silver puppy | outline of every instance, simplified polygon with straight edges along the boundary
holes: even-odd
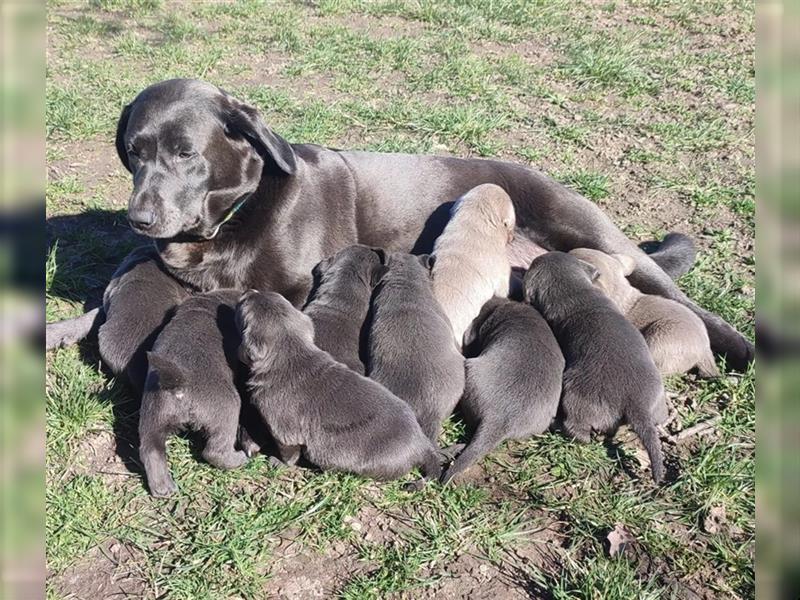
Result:
[[[428,257],[398,253],[388,256],[388,271],[375,289],[367,350],[367,372],[370,378],[380,383],[411,406],[425,435],[435,443],[441,429],[441,424],[453,411],[464,389],[464,360],[454,341],[449,321],[434,296],[428,268]]]
[[[171,495],[178,489],[170,474],[166,456],[166,442],[169,436],[183,429],[191,429],[205,435],[205,444],[202,455],[207,462],[221,469],[231,469],[243,465],[247,459],[245,453],[234,448],[240,417],[241,401],[236,385],[235,378],[238,367],[237,353],[239,337],[234,318],[234,308],[241,292],[233,290],[221,290],[191,297],[181,304],[172,319],[162,331],[148,355],[149,365],[140,414],[140,456],[144,465],[151,494],[159,497]]]
[[[565,359],[561,404],[566,432],[581,442],[588,442],[592,431],[611,432],[626,419],[644,444],[650,458],[653,478],[658,483],[663,477],[663,458],[654,416],[664,408],[664,390],[661,378],[641,334],[592,283],[599,276],[596,268],[568,254],[557,252],[550,252],[534,260],[524,279],[525,298],[541,313],[555,334]]]
[[[302,453],[309,461],[323,469],[347,471],[379,479],[396,479],[420,465],[426,478],[438,478],[441,473],[439,453],[433,444],[422,432],[409,406],[379,384],[351,370],[314,345],[313,323],[309,317],[296,309],[283,297],[276,293],[260,293],[252,289],[243,296],[236,310],[237,325],[243,336],[239,356],[250,368],[248,384],[251,400],[268,426],[283,462],[294,465]]]

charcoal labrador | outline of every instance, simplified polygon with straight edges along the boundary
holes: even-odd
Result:
[[[403,253],[391,253],[387,260],[388,271],[376,287],[372,304],[367,347],[367,372],[369,377],[380,383],[411,406],[423,431],[429,439],[436,443],[442,422],[451,414],[464,390],[464,360],[454,339],[449,320],[434,296],[429,269],[429,257],[425,255],[418,257]]]
[[[441,473],[440,455],[437,448],[423,433],[410,407],[378,383],[357,373],[338,362],[314,344],[314,326],[310,318],[292,306],[283,296],[272,292],[262,293],[252,290],[244,294],[236,309],[236,322],[242,336],[239,357],[249,368],[248,387],[251,401],[261,415],[276,443],[281,459],[289,465],[295,464],[301,455],[322,469],[347,471],[379,479],[396,479],[419,465],[427,478],[438,478]]]
[[[370,308],[370,301],[373,289],[388,268],[383,265],[385,258],[382,250],[374,250],[359,244],[347,247],[317,264],[312,273],[315,279],[315,285],[303,312],[310,317],[314,325],[315,344],[334,358],[359,373],[364,374],[364,365],[360,357],[361,353],[362,330]]]
[[[178,489],[170,474],[166,454],[166,442],[169,436],[181,430],[190,429],[200,433],[206,438],[202,456],[207,462],[221,469],[232,469],[240,466],[248,460],[245,452],[235,447],[240,419],[241,403],[236,381],[239,365],[237,356],[240,340],[234,317],[234,310],[241,293],[234,290],[221,290],[194,296],[184,301],[156,340],[152,351],[148,352],[148,370],[140,413],[140,454],[151,494],[158,497],[170,496]]]
[[[496,297],[487,301],[471,325],[465,341],[469,347],[477,350],[478,356],[466,360],[466,387],[459,406],[461,414],[473,431],[470,441],[442,477],[442,483],[447,483],[486,455],[506,439],[522,439],[545,432],[556,416],[561,393],[564,358],[549,326],[539,313],[529,304]]]
[[[122,110],[115,143],[122,163],[133,175],[134,189],[129,201],[128,216],[132,229],[155,240],[166,267],[178,279],[204,291],[222,288],[276,290],[297,306],[304,301],[312,284],[311,269],[318,261],[353,242],[400,252],[427,253],[446,224],[452,202],[477,185],[494,182],[510,195],[516,212],[516,237],[545,249],[567,251],[581,246],[630,256],[636,264],[629,280],[643,292],[671,298],[691,308],[705,321],[714,351],[727,357],[729,367],[744,369],[753,359],[755,346],[720,318],[695,305],[657,264],[621,232],[597,205],[538,171],[522,165],[495,160],[336,150],[312,144],[291,144],[270,129],[257,110],[210,83],[188,79],[174,79],[150,85]]]
[[[593,285],[599,274],[595,267],[571,255],[560,252],[550,252],[535,259],[523,280],[525,297],[541,314],[551,327],[565,359],[561,404],[564,430],[580,442],[588,442],[592,432],[612,433],[623,420],[628,422],[641,440],[650,457],[653,480],[660,483],[664,473],[662,450],[656,426],[665,409],[665,393],[660,375],[642,335],[622,314],[602,291]]]

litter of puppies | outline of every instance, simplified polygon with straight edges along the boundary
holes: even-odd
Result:
[[[594,434],[610,434],[628,422],[649,453],[654,482],[664,479],[662,447],[656,426],[668,418],[662,376],[697,369],[702,377],[718,376],[704,323],[685,307],[665,299],[640,293],[625,278],[632,271],[633,258],[587,249],[539,254],[512,273],[514,208],[501,187],[488,184],[471,189],[454,204],[451,219],[429,255],[418,256],[359,245],[350,246],[321,261],[313,270],[314,286],[302,311],[274,291],[226,290],[192,295],[159,268],[157,254],[144,248],[134,251],[120,267],[105,292],[99,342],[116,335],[129,340],[110,367],[126,374],[143,394],[140,416],[140,453],[151,494],[168,497],[178,489],[170,474],[166,454],[166,437],[188,427],[205,437],[204,460],[224,470],[241,466],[260,448],[243,430],[243,414],[254,415],[278,452],[273,459],[292,466],[301,458],[319,469],[345,471],[382,480],[401,478],[418,467],[423,477],[409,484],[416,488],[430,480],[451,481],[507,439],[521,439],[553,429],[586,444]],[[438,446],[442,424],[455,410],[472,432],[456,456]],[[139,322],[156,331],[155,339],[141,339]]]

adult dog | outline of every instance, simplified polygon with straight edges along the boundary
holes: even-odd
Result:
[[[310,289],[312,267],[321,259],[350,244],[359,243],[394,251],[427,253],[446,222],[451,202],[479,183],[496,183],[507,191],[516,207],[517,237],[548,250],[568,251],[581,246],[631,256],[636,266],[629,279],[641,291],[670,298],[690,307],[706,324],[714,352],[726,355],[730,367],[742,370],[754,357],[754,346],[724,320],[696,306],[652,259],[629,240],[598,207],[578,194],[534,169],[502,161],[334,150],[311,144],[290,144],[265,125],[257,110],[209,83],[179,78],[158,83],[143,90],[120,114],[115,145],[123,164],[133,175],[134,189],[129,202],[129,221],[134,230],[154,239],[166,268],[180,281],[202,291],[224,288],[275,290],[299,306]]]

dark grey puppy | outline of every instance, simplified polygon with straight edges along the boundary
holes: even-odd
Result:
[[[360,357],[361,332],[369,310],[372,290],[386,270],[383,264],[383,252],[359,245],[352,245],[321,261],[313,270],[315,286],[303,312],[309,316],[314,324],[315,344],[334,358],[359,373],[364,374],[364,366]]]
[[[588,442],[592,431],[612,432],[625,418],[642,441],[650,457],[653,478],[657,483],[663,478],[663,461],[660,443],[653,416],[663,402],[664,390],[661,378],[642,335],[616,308],[611,300],[591,283],[599,274],[593,266],[565,253],[550,252],[535,259],[524,277],[525,297],[546,319],[560,345],[565,361],[561,404],[566,432],[580,441]]]
[[[301,454],[320,468],[347,471],[380,479],[393,479],[401,476],[420,465],[427,478],[438,478],[441,473],[439,453],[430,440],[425,437],[408,405],[379,384],[351,370],[314,345],[314,331],[311,319],[293,307],[288,300],[276,293],[260,293],[252,289],[243,296],[236,310],[237,325],[242,334],[240,359],[251,367],[248,385],[251,400],[268,426],[283,462],[294,465]]]
[[[434,296],[428,265],[429,257],[399,253],[389,255],[387,265],[389,269],[375,289],[367,348],[367,372],[370,378],[380,383],[411,406],[425,435],[435,443],[439,434],[442,421],[448,417],[455,407],[464,389],[464,359],[455,343],[449,320]]]
[[[144,465],[150,490],[153,496],[168,496],[178,490],[169,472],[166,456],[166,441],[169,436],[183,429],[192,429],[206,436],[202,456],[207,462],[221,469],[236,468],[248,460],[245,453],[234,448],[239,422],[241,403],[235,380],[238,367],[237,352],[240,340],[234,317],[235,305],[241,294],[234,290],[221,290],[191,297],[181,304],[148,353],[149,365],[140,414],[140,456]]]
[[[147,370],[146,354],[177,306],[189,296],[185,288],[165,271],[157,251],[151,246],[138,248],[129,254],[114,274],[105,290],[103,300],[104,321],[98,331],[99,352],[104,362],[115,375],[126,374],[133,386],[139,390],[143,388]]]
[[[506,439],[521,439],[542,433],[549,428],[557,413],[562,386],[564,359],[558,344],[546,321],[531,305],[494,297],[484,305],[479,315],[472,323],[467,338],[470,348],[479,348],[479,356],[466,360],[466,388],[459,406],[464,419],[473,431],[472,439],[442,477],[442,483],[446,483],[482,458]]]

